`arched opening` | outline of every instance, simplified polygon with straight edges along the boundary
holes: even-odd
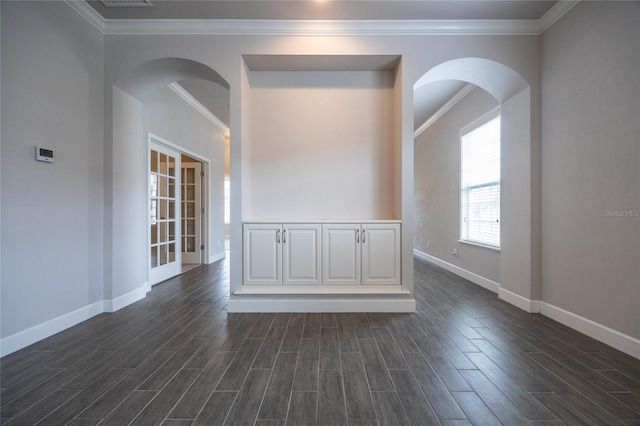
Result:
[[[426,253],[427,257],[451,266],[457,272],[478,275],[477,283],[498,293],[500,297],[528,311],[537,310],[529,301],[539,299],[540,285],[536,273],[539,256],[539,229],[535,226],[538,206],[533,202],[539,189],[535,178],[537,157],[532,147],[531,102],[530,85],[523,77],[507,66],[485,58],[459,58],[434,66],[414,83],[415,140],[416,250]],[[485,248],[471,247],[460,242],[460,133],[462,128],[497,106],[500,110],[501,121],[500,202],[500,250],[492,253]],[[420,168],[426,166],[425,156],[440,163],[435,166],[449,174],[448,179],[436,177]],[[436,237],[438,247],[432,247],[427,221],[442,228],[449,228],[449,234]],[[449,146],[446,153],[424,146],[448,134],[447,144],[457,144],[453,149]],[[439,205],[429,216],[418,210],[427,203],[455,205],[456,212],[446,211]],[[496,262],[493,270],[486,266],[491,262]]]
[[[162,58],[143,63],[116,78],[111,91],[111,122],[106,122],[105,149],[105,189],[109,206],[105,212],[105,229],[109,240],[105,242],[106,273],[105,298],[127,297],[134,300],[143,296],[158,279],[150,273],[152,267],[179,261],[180,253],[187,247],[197,252],[199,263],[209,263],[224,257],[224,177],[228,169],[225,164],[225,142],[229,129],[229,84],[220,74],[205,64],[184,58]],[[189,204],[179,193],[200,195],[199,204]],[[186,175],[194,175],[200,184],[192,187],[186,184]],[[170,150],[163,154],[160,149],[150,150],[151,144]],[[185,171],[180,165],[182,161],[191,165],[192,170]],[[198,234],[202,236],[202,244],[196,243]],[[187,217],[187,207],[193,215]]]
[[[216,84],[229,91],[229,84],[221,75],[211,68],[199,62],[182,58],[161,58],[144,63],[132,69],[118,79],[115,85],[123,91],[143,102],[155,93],[158,89],[176,81],[191,79],[208,81]]]

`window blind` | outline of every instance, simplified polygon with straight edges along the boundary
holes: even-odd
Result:
[[[471,242],[500,247],[500,161],[501,157],[500,138],[500,114],[499,110],[486,116],[461,132],[462,155],[461,192],[461,239]]]

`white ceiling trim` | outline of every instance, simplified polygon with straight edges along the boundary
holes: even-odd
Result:
[[[477,87],[473,84],[467,83],[463,88],[453,95],[451,99],[449,100],[441,107],[420,126],[414,133],[414,139],[418,137],[422,133],[426,130],[449,111],[451,109],[468,95]]]
[[[547,30],[549,28],[570,10],[579,3],[580,0],[560,0],[551,8],[538,20],[539,24],[540,34]]]
[[[106,20],[94,9],[87,3],[83,0],[64,0],[66,4],[87,20],[90,23],[101,32],[106,35]]]
[[[387,36],[430,35],[538,35],[537,21],[525,20],[381,20],[374,21],[364,20],[343,21],[289,20],[140,20],[136,21],[126,20],[108,20],[106,24],[106,34],[195,34],[228,35],[285,36],[372,36],[383,35]]]
[[[83,0],[63,0],[105,35],[132,34],[186,34],[288,36],[341,36],[366,35],[538,35],[548,28],[581,0],[559,1],[543,16],[536,20],[342,20],[327,21],[305,20],[202,20],[180,19],[155,20],[135,19],[130,20],[114,19],[106,20],[87,3]]]
[[[168,85],[168,89],[169,88],[186,102],[200,113],[207,119],[223,131],[228,132],[230,131],[230,128],[218,118],[209,110],[197,100],[179,84],[177,82],[173,82]]]

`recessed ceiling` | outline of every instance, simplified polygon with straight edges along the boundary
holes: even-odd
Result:
[[[452,0],[441,1],[421,0],[329,0],[321,2],[310,0],[195,0],[153,0],[153,7],[106,7],[99,1],[88,2],[104,19],[238,19],[283,20],[515,20],[535,20],[540,18],[558,1],[536,0],[468,0],[464,1]]]

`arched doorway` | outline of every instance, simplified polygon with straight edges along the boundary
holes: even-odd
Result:
[[[417,80],[414,86],[414,95],[417,99],[429,92],[424,89],[430,85],[445,87],[445,81],[460,83],[451,85],[455,93],[460,93],[466,84],[474,85],[484,90],[496,100],[501,109],[502,158],[501,163],[501,239],[499,261],[499,297],[529,312],[537,311],[536,301],[540,295],[539,269],[540,253],[539,205],[537,201],[539,197],[539,157],[536,153],[536,142],[533,138],[530,85],[523,77],[509,67],[489,59],[469,57],[451,60],[433,67]]]
[[[223,77],[209,66],[189,59],[179,58],[160,58],[143,63],[122,74],[116,81],[107,97],[111,104],[111,115],[107,114],[105,125],[105,188],[108,207],[105,211],[105,260],[106,276],[105,293],[112,298],[124,297],[135,300],[142,297],[150,287],[149,268],[151,261],[149,218],[149,167],[150,155],[148,147],[150,124],[145,118],[145,109],[159,90],[166,90],[167,85],[185,81],[199,81],[220,88],[219,93],[226,93],[228,102],[229,85]],[[223,215],[216,211],[223,205],[224,155],[224,131],[220,130],[208,140],[195,142],[180,140],[178,136],[162,137],[180,148],[178,153],[185,153],[199,160],[206,159],[211,167],[206,187],[209,204],[217,207],[208,217],[211,224],[208,228],[211,252],[224,241]],[[181,124],[177,121],[173,123],[165,123],[178,128]],[[224,257],[224,243],[221,247]]]

